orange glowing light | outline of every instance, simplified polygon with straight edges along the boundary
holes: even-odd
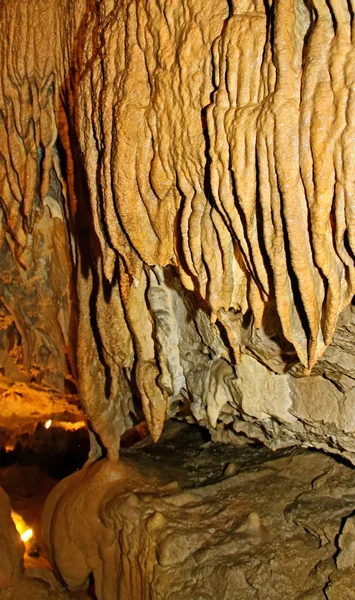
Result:
[[[13,511],[12,510],[11,515],[12,519],[14,522],[16,528],[23,542],[28,542],[33,536],[33,530],[27,526],[22,517],[18,514]]]
[[[21,536],[22,541],[25,542],[29,541],[32,538],[33,534],[33,530],[30,528],[26,530]]]
[[[58,426],[68,431],[75,431],[86,427],[86,423],[83,421],[72,422],[58,421]]]
[[[80,421],[74,422],[55,420],[50,419],[44,422],[44,428],[49,429],[50,427],[55,428],[60,428],[69,431],[75,431],[84,428],[86,428],[86,422],[82,420]]]

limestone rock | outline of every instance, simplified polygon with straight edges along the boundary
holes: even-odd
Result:
[[[54,415],[60,416],[66,412],[79,415],[77,396],[76,357],[77,315],[75,286],[73,278],[74,267],[70,247],[60,182],[53,171],[50,177],[50,187],[43,200],[41,212],[36,213],[36,217],[27,237],[27,244],[20,255],[15,242],[7,228],[2,230],[3,237],[0,253],[1,274],[0,279],[0,403],[1,407],[0,428],[9,429],[15,434],[33,431],[39,421],[44,421]]]
[[[350,568],[354,567],[355,563],[355,521],[354,517],[348,517],[346,520],[339,539],[339,545],[340,551],[337,557],[336,561],[338,569],[343,569]]]
[[[355,482],[353,469],[320,452],[298,449],[280,451],[274,454],[264,447],[236,448],[232,445],[205,443],[195,428],[174,423],[166,429],[160,442],[155,446],[147,439],[130,450],[122,450],[119,465],[104,459],[90,465],[60,483],[48,499],[44,515],[46,546],[57,571],[71,590],[79,589],[93,572],[98,600],[116,598],[151,600],[218,599],[298,600],[352,598],[354,577],[347,563],[340,565],[342,553],[346,552],[345,536],[353,532],[342,522],[353,513]],[[234,475],[223,477],[225,461],[234,463],[238,468]]]
[[[353,10],[346,2],[184,0],[178,2],[147,0],[90,3],[65,0],[9,0],[0,2],[0,231],[2,271],[0,281],[0,354],[5,378],[64,393],[79,383],[81,403],[100,442],[91,454],[98,456],[106,449],[110,460],[117,460],[121,435],[132,425],[138,398],[154,440],[159,438],[166,418],[178,414],[214,430],[215,439],[230,439],[234,433],[277,447],[305,444],[343,454],[354,462],[354,313],[351,304],[355,289],[354,165],[354,69]]]
[[[23,561],[24,547],[11,516],[11,507],[9,498],[0,487],[0,600],[89,600],[89,598],[85,593],[75,594],[68,593],[54,578],[40,572],[32,573],[24,569]]]
[[[23,558],[24,546],[16,530],[15,525],[11,518],[11,507],[9,499],[5,492],[0,487],[0,561],[0,589],[12,586],[14,581],[20,578],[23,572]]]

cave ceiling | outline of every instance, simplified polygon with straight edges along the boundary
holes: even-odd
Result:
[[[355,451],[353,330],[355,318],[351,303],[355,289],[355,78],[354,11],[352,1],[254,0],[124,0],[120,1],[6,0],[0,1],[0,261],[0,356],[5,395],[19,384],[76,397],[78,384],[80,403],[111,459],[117,457],[120,436],[132,424],[138,398],[153,438],[159,439],[166,416],[184,414],[210,428],[218,439],[242,435],[278,447],[294,443],[312,445],[352,456]]]

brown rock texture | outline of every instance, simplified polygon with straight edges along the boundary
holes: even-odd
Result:
[[[59,4],[48,2],[0,2],[0,59],[2,78],[0,88],[0,285],[0,399],[1,407],[0,427],[5,429],[9,427],[19,433],[33,430],[38,422],[67,410],[71,412],[70,404],[77,403],[76,372],[77,304],[74,278],[75,268],[75,252],[70,233],[66,203],[67,187],[63,177],[56,143],[58,135],[56,117],[58,109],[58,89],[54,82],[62,71],[62,57],[56,62],[56,46],[50,32],[59,16]],[[20,409],[12,410],[16,402],[24,407],[22,419],[17,419]],[[25,409],[32,402],[32,413]]]
[[[11,507],[9,498],[0,487],[0,600],[89,600],[89,598],[85,593],[71,594],[64,590],[50,573],[40,569],[35,573],[24,569],[23,561],[24,547],[11,516]]]
[[[22,576],[23,570],[23,556],[24,546],[16,530],[15,525],[11,518],[11,507],[9,499],[5,492],[0,487],[0,532],[1,530],[0,547],[1,564],[0,571],[0,590],[12,585],[13,581],[18,579]]]
[[[81,403],[110,459],[117,459],[120,435],[132,424],[133,396],[139,396],[152,437],[158,440],[166,415],[189,413],[225,438],[234,430],[275,447],[304,443],[353,456],[353,351],[351,346],[353,319],[355,229],[354,224],[354,25],[352,5],[343,1],[262,0],[139,0],[70,2],[66,0],[1,0],[0,5],[0,189],[2,250],[6,267],[0,288],[3,310],[1,341],[8,378],[26,377],[57,389],[75,380],[77,362]]]
[[[274,454],[264,447],[237,449],[234,445],[205,442],[194,428],[175,425],[163,433],[163,439],[155,446],[150,442],[140,443],[136,450],[122,451],[119,464],[104,459],[91,464],[60,483],[52,492],[45,509],[45,536],[51,560],[69,589],[78,590],[93,572],[97,600],[116,598],[150,600],[238,600],[339,600],[353,597],[354,584],[355,538],[353,510],[355,482],[353,469],[320,452],[291,449]]]

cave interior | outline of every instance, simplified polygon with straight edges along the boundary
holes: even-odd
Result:
[[[351,0],[0,0],[0,600],[355,600],[355,3]]]

